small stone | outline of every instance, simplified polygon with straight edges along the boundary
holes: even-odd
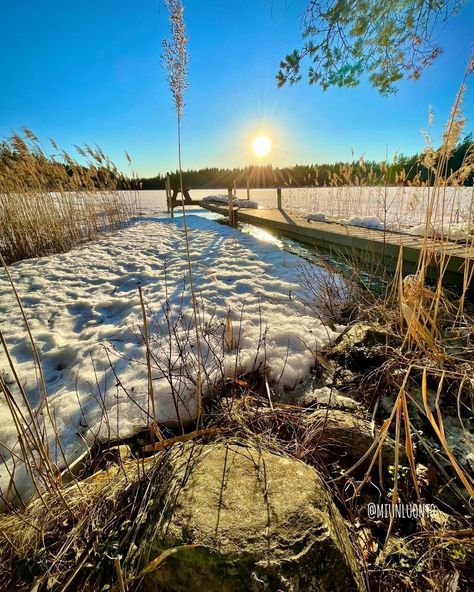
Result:
[[[399,344],[396,337],[380,326],[376,325],[369,325],[362,323],[357,323],[340,335],[335,344],[329,353],[331,357],[343,362],[345,366],[354,371],[365,371],[370,367],[374,367],[382,363],[386,356],[386,352],[387,346],[396,348]]]
[[[391,336],[389,334],[384,328],[378,325],[370,325],[362,323],[358,323],[350,327],[349,327],[347,331],[343,332],[336,341],[333,352],[342,353],[356,346],[360,346],[371,347],[379,345],[385,345],[389,340]]]
[[[379,430],[377,426],[373,436],[371,424],[368,420],[346,411],[331,409],[326,410],[320,409],[309,415],[305,421],[306,428],[313,431],[314,435],[321,447],[321,453],[332,459],[335,455],[342,466],[348,468],[360,460],[367,452],[372,445]],[[395,462],[395,441],[387,435],[383,443],[381,451],[383,464],[386,469]],[[399,461],[402,466],[408,463],[404,446],[400,443],[399,452]],[[368,464],[372,457],[367,460]]]
[[[12,385],[16,383],[14,376],[8,371],[4,371],[2,374],[3,379],[6,385]]]
[[[304,407],[328,407],[338,409],[357,410],[360,406],[355,400],[345,395],[340,394],[337,389],[330,384],[323,385],[321,379],[316,376],[312,376],[288,393],[287,399],[299,406]]]
[[[118,451],[119,455],[122,460],[122,461],[130,459],[132,456],[131,449],[129,445],[123,444],[118,446]]]

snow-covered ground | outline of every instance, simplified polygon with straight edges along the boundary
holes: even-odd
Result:
[[[150,409],[138,287],[142,286],[150,326],[154,390],[158,420],[176,420],[177,411],[183,420],[195,413],[196,344],[188,279],[182,218],[167,219],[148,217],[112,234],[63,254],[20,262],[11,266],[10,270],[22,301],[41,357],[50,403],[67,457],[73,460],[95,434],[104,437],[125,437],[146,426]],[[314,362],[311,350],[324,347],[339,334],[340,327],[330,329],[305,302],[307,296],[300,274],[301,259],[271,245],[202,217],[188,215],[195,291],[198,306],[205,392],[215,380],[254,370],[265,371],[276,389],[292,387],[308,374]],[[33,405],[38,403],[36,376],[27,335],[4,273],[0,273],[0,326],[27,394]],[[4,399],[0,397],[0,442],[6,446],[1,452],[7,464],[0,464],[0,484],[4,492],[9,479],[8,470],[12,465],[12,455],[20,454],[15,428]],[[24,468],[17,461],[15,480],[20,491],[27,494],[29,487]],[[3,351],[0,357],[0,369],[13,392],[18,392]],[[314,271],[321,278],[327,272],[315,266]]]
[[[11,271],[23,301],[42,359],[49,399],[67,456],[70,460],[84,450],[85,442],[95,436],[124,437],[147,425],[150,410],[138,286],[142,286],[149,316],[153,359],[153,383],[159,420],[185,419],[195,413],[196,351],[182,225],[178,209],[173,220],[165,218],[166,200],[164,191],[139,191],[141,212],[150,217],[65,254],[12,264]],[[204,390],[223,377],[254,370],[265,371],[278,388],[291,388],[308,373],[314,361],[310,349],[324,346],[338,335],[303,303],[305,296],[299,272],[301,259],[243,233],[237,232],[208,219],[216,216],[198,209],[202,216],[189,215],[191,249],[200,322]],[[424,232],[424,216],[430,196],[430,188],[358,188],[283,189],[283,208],[314,214],[316,219],[417,233]],[[4,274],[0,276],[0,326],[31,403],[37,404],[36,374],[27,335]],[[435,212],[430,234],[442,231],[462,240],[472,236],[469,208],[473,188],[445,189],[444,211],[449,213],[450,229],[439,226],[440,211]],[[14,457],[18,452],[16,432],[4,399],[0,399],[0,451],[7,464],[0,464],[0,486],[5,490]],[[250,199],[262,207],[276,207],[275,189],[251,190]],[[9,387],[17,389],[3,351],[0,355],[0,368]],[[17,462],[15,478],[19,488],[29,489],[24,469]],[[193,199],[224,194],[225,189],[191,191]],[[237,190],[238,199],[246,200],[246,190]],[[321,278],[325,271],[315,268]]]

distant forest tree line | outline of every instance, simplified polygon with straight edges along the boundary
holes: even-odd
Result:
[[[184,185],[190,189],[231,188],[235,183],[238,188],[245,188],[248,182],[249,188],[259,188],[321,186],[364,184],[369,185],[426,183],[432,181],[433,173],[423,162],[424,154],[417,154],[410,157],[399,155],[391,162],[366,161],[362,159],[347,163],[337,162],[332,164],[298,165],[290,167],[275,167],[271,165],[251,166],[231,169],[214,167],[183,171]],[[468,158],[473,159],[473,137],[470,133],[454,148],[443,173],[444,178],[455,172],[461,173],[464,168],[468,171],[466,175],[461,175],[461,184],[472,186],[474,182],[474,175],[471,167],[464,166]],[[147,190],[165,189],[166,174],[159,174],[151,178],[140,178],[135,181],[140,189]],[[170,175],[172,189],[179,189],[179,172],[174,170]]]

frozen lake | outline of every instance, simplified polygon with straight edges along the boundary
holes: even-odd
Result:
[[[282,188],[282,208],[315,214],[322,213],[331,218],[374,217],[384,223],[402,227],[423,225],[430,203],[436,202],[432,208],[432,223],[440,220],[443,214],[445,220],[454,224],[465,222],[472,218],[471,205],[474,193],[472,187],[454,187],[438,188],[436,195],[432,187],[327,187],[309,188]],[[157,212],[166,211],[166,196],[164,190],[138,191],[141,210]],[[259,203],[260,207],[276,207],[276,189],[250,189],[250,199]],[[227,196],[227,189],[218,189],[190,190],[192,199],[199,200],[210,195],[222,194]],[[245,189],[237,189],[237,197],[244,200],[247,195]]]

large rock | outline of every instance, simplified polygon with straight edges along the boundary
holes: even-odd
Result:
[[[203,446],[183,446],[178,459],[172,460],[171,481],[166,498],[158,505],[162,508],[142,546],[148,550],[144,563],[157,557],[163,550],[182,545],[196,544],[197,548],[181,550],[172,555],[155,571],[145,578],[142,589],[146,591],[175,592],[213,591],[226,592],[264,591],[273,592],[343,592],[365,590],[343,520],[315,470],[301,462],[243,446],[219,444]]]

